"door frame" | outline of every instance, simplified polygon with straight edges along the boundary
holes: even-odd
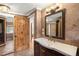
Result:
[[[5,45],[6,43],[6,17],[4,16],[2,17],[0,17],[0,19],[4,20],[4,43],[0,45],[1,46]]]
[[[36,12],[37,10],[36,9],[28,15],[28,17],[32,15],[33,14],[35,14],[34,17],[34,40],[36,38]],[[31,30],[32,30],[32,29],[31,28]]]

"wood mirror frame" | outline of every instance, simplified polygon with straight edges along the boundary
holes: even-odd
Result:
[[[54,13],[49,14],[45,16],[45,36],[49,37],[50,36],[46,34],[47,29],[46,28],[46,21],[47,17],[52,16],[50,15],[54,15],[58,13],[62,12],[62,15],[61,20],[62,20],[61,27],[62,25],[61,30],[61,35],[63,36],[59,37],[58,36],[58,25],[56,21],[56,36],[51,36],[52,38],[61,39],[65,40],[65,9],[61,9],[63,10],[60,10]]]

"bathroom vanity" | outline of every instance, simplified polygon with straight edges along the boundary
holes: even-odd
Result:
[[[51,41],[47,39],[43,38],[37,38],[36,40],[35,38],[34,45],[34,55],[37,56],[76,56],[77,54],[77,47],[75,46],[70,45],[63,43],[55,41]]]
[[[55,11],[54,13],[50,12],[50,14],[46,15],[45,16],[45,29],[44,27],[45,31],[45,35],[44,33],[45,37],[46,38],[39,38],[35,39],[34,44],[34,55],[37,56],[77,56],[75,55],[79,56],[79,48],[75,46],[67,44],[66,45],[63,41],[63,43],[58,40],[63,40],[64,42],[65,38],[65,9],[61,9],[63,10]],[[48,39],[46,39],[47,36]]]

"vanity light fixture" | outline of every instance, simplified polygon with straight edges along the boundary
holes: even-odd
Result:
[[[49,13],[55,13],[58,8],[59,10],[59,6],[55,6],[57,7],[51,8],[51,7],[47,9],[46,10],[47,15]]]
[[[51,13],[55,13],[57,9],[59,9],[58,5],[56,8],[55,6],[55,8],[50,10]]]
[[[54,13],[60,8],[57,3],[55,6],[51,6],[47,8],[46,9],[46,14]]]
[[[8,12],[10,9],[10,7],[6,5],[2,4],[0,4],[0,12]]]

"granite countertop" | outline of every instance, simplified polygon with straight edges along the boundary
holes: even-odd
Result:
[[[65,55],[70,56],[76,56],[77,51],[77,47],[75,46],[70,45],[63,43],[55,41],[56,42],[52,41],[51,41],[45,38],[38,38],[34,40],[39,43],[41,45],[49,49],[54,50]]]

